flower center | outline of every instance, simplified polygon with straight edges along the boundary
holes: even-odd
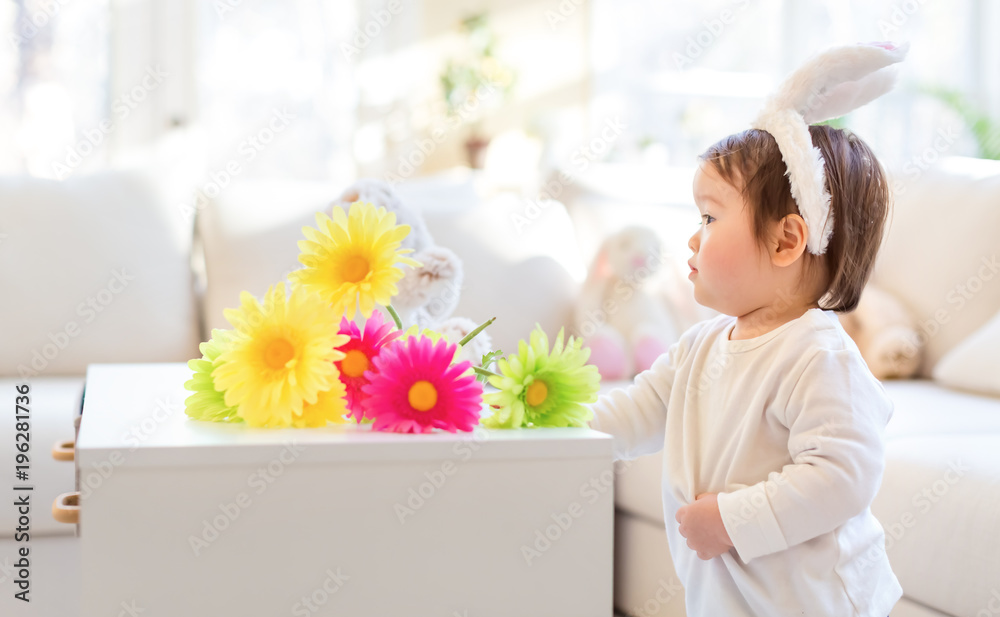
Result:
[[[352,283],[356,283],[361,281],[368,275],[370,268],[368,260],[361,256],[357,255],[352,255],[346,259],[343,265],[342,274],[345,281]]]
[[[433,408],[436,404],[438,395],[433,385],[429,381],[421,380],[414,383],[409,390],[408,395],[408,401],[411,407],[419,411],[427,411]]]
[[[295,350],[292,344],[282,337],[274,340],[268,344],[264,356],[265,364],[272,369],[278,370],[284,368],[287,364],[295,355]]]
[[[350,377],[361,377],[365,371],[369,368],[369,360],[365,353],[357,349],[346,352],[345,357],[341,362],[341,372]]]
[[[546,400],[548,391],[545,383],[541,381],[535,381],[529,385],[526,395],[526,401],[528,405],[535,407],[542,404]]]

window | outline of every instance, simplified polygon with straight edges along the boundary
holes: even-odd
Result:
[[[61,2],[37,0],[18,0],[0,4],[0,31],[4,34],[0,56],[0,96],[4,97],[0,111],[0,132],[4,137],[4,147],[0,149],[0,173],[28,173],[43,177],[64,177],[78,169],[100,166],[106,157],[110,134],[115,128],[110,114],[108,60],[108,0],[81,2]]]
[[[657,144],[672,165],[690,165],[701,151],[723,136],[746,129],[773,88],[806,57],[828,46],[861,41],[910,41],[911,47],[897,90],[844,118],[844,124],[871,144],[885,164],[901,165],[918,156],[920,161],[947,154],[980,155],[979,144],[955,107],[934,91],[950,93],[975,110],[996,109],[1000,82],[994,33],[1000,26],[1000,13],[994,3],[978,0],[957,0],[943,4],[922,0],[830,0],[806,3],[799,0],[714,0],[702,2],[658,2],[654,0],[594,0],[592,50],[594,85],[592,100],[593,122],[616,113],[632,120],[620,157],[634,156],[647,144]]]

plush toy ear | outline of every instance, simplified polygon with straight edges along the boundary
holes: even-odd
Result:
[[[595,258],[592,270],[594,272],[602,279],[610,276],[612,272],[609,260],[609,256],[611,240],[610,238],[604,240]]]

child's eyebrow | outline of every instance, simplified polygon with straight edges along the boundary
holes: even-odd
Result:
[[[721,208],[725,206],[723,202],[710,194],[701,194],[697,193],[693,195],[696,203],[705,202],[710,202],[716,205]]]

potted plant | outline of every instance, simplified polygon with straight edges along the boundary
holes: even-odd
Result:
[[[470,16],[462,20],[461,28],[465,35],[465,51],[460,57],[449,59],[440,77],[447,113],[457,123],[472,122],[465,145],[468,162],[471,168],[482,168],[486,149],[490,141],[482,126],[483,109],[497,106],[509,96],[514,82],[514,72],[496,57],[497,38],[488,21],[488,14],[483,13]]]

